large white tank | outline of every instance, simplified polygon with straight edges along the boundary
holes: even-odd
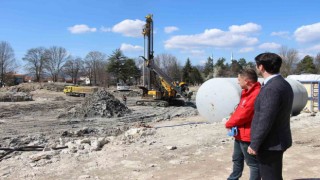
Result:
[[[237,78],[214,78],[207,81],[201,85],[197,92],[196,99],[196,104],[200,115],[210,122],[220,122],[223,118],[227,117],[232,113],[239,102],[241,93],[241,87],[239,86]],[[305,107],[308,98],[307,91],[303,85],[299,82],[295,80],[290,79],[286,79],[292,87],[294,93],[294,97],[292,114],[299,114],[301,110]],[[262,83],[263,78],[258,80]]]
[[[291,86],[293,90],[294,96],[292,110],[292,115],[298,115],[300,112],[305,107],[308,100],[308,94],[306,89],[299,81],[288,78],[286,78],[286,80]]]

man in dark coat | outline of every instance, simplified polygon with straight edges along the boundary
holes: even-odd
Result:
[[[248,154],[257,155],[261,177],[265,180],[275,180],[282,179],[282,168],[283,154],[292,144],[292,140],[290,126],[290,118],[293,100],[293,92],[289,83],[279,74],[282,61],[281,57],[279,55],[272,53],[262,53],[255,58],[257,69],[264,79],[261,90],[255,102],[255,109],[251,127],[251,142],[248,148]]]

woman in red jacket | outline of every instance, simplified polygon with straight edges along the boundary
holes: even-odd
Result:
[[[232,158],[233,164],[233,171],[227,180],[238,179],[241,177],[244,166],[244,160],[246,163],[249,167],[250,171],[250,180],[261,179],[259,171],[258,161],[257,161],[256,157],[247,153],[248,146],[250,145],[250,134],[251,122],[253,118],[254,112],[254,103],[256,98],[260,91],[261,86],[259,82],[257,82],[258,77],[254,69],[245,69],[238,74],[238,82],[242,90],[240,101],[237,107],[234,112],[226,123],[225,127],[229,129],[237,126],[238,132],[236,136],[235,134],[234,150]]]

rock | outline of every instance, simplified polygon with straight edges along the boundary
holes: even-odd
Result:
[[[65,146],[65,143],[64,138],[63,140],[60,136],[59,141],[59,145],[61,146]]]
[[[175,146],[167,146],[166,148],[169,150],[174,150],[178,148]]]
[[[98,139],[91,141],[91,149],[92,151],[96,151],[101,150],[102,147],[110,141],[106,138],[98,138]]]
[[[51,159],[55,154],[56,156],[56,152],[54,151],[43,151],[45,152],[40,152],[36,154],[30,156],[29,158],[33,161],[38,161],[42,159]]]
[[[89,175],[82,175],[77,178],[79,179],[90,179],[92,177]]]
[[[52,149],[48,147],[44,147],[43,150],[44,151],[51,151]]]
[[[76,144],[91,144],[91,140],[87,138],[80,140],[76,140]]]
[[[132,137],[141,135],[139,134],[141,130],[141,128],[131,128],[133,129],[128,129],[130,130],[126,131],[124,135],[127,137]]]

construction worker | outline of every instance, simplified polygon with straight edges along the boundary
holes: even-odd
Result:
[[[187,102],[190,102],[191,100],[191,96],[192,98],[193,92],[188,88],[186,88],[187,98]]]
[[[122,97],[122,99],[125,106],[126,104],[127,98],[124,94]]]

